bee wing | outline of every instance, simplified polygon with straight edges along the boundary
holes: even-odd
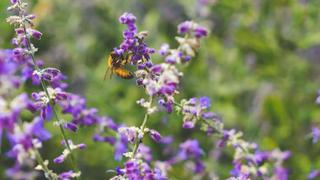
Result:
[[[111,78],[113,73],[112,70],[112,55],[109,55],[107,61],[107,66],[104,76],[104,80],[106,80],[107,75],[110,69],[111,69],[110,76],[110,80]]]
[[[105,81],[110,68],[108,67],[105,72],[104,77],[104,79]],[[110,73],[110,78],[111,80],[112,73]]]

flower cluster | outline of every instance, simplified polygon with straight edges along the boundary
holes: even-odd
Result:
[[[110,179],[113,180],[131,179],[133,180],[137,179],[152,180],[156,179],[157,180],[165,180],[167,179],[158,168],[156,168],[152,169],[148,164],[140,159],[134,159],[130,160],[125,163],[125,167],[122,169],[117,169],[117,173],[118,175]]]
[[[11,6],[7,9],[10,11],[17,11],[18,15],[11,16],[7,18],[7,22],[17,27],[15,30],[17,37],[12,40],[12,44],[16,47],[14,51],[15,56],[21,61],[25,61],[25,56],[29,56],[30,54],[34,54],[37,50],[30,42],[30,38],[35,38],[33,39],[39,40],[41,39],[42,33],[32,28],[33,24],[32,21],[35,17],[35,16],[31,14],[29,16],[26,12],[26,9],[27,3],[22,2],[19,0],[14,0],[16,1],[11,1]]]
[[[21,127],[17,124],[14,125],[14,130],[12,133],[8,133],[7,136],[12,148],[8,153],[7,151],[7,156],[16,160],[14,168],[9,171],[11,173],[7,175],[9,175],[13,173],[17,173],[21,171],[24,165],[33,158],[36,150],[42,147],[42,143],[40,142],[50,139],[51,135],[48,131],[44,129],[43,124],[43,120],[40,119],[42,118],[37,117],[30,123],[24,123],[22,127]]]
[[[160,55],[165,57],[165,62],[171,64],[176,64],[185,63],[191,60],[191,58],[195,56],[196,51],[200,48],[200,40],[208,34],[208,30],[207,29],[192,21],[186,21],[178,25],[178,32],[180,35],[184,35],[184,37],[175,37],[179,44],[179,47],[176,49],[170,49],[169,45],[167,44],[163,44],[160,49],[159,52]]]
[[[245,148],[235,148],[236,154],[235,152],[233,163],[235,168],[231,172],[232,178],[239,178],[243,177],[250,178],[262,178],[283,179],[288,179],[288,170],[283,167],[283,162],[290,157],[291,152],[287,151],[282,152],[277,149],[270,151],[261,151],[253,145],[253,146]],[[250,153],[251,150],[254,153]],[[250,150],[246,152],[245,150]]]
[[[202,173],[205,169],[205,167],[201,159],[204,154],[204,151],[201,149],[198,141],[193,139],[190,139],[180,144],[178,153],[176,156],[169,160],[169,161],[171,164],[172,165],[179,162],[189,160],[191,169],[194,173]]]
[[[48,179],[69,179],[80,176],[80,172],[69,171],[58,175],[48,169],[48,160],[43,160],[38,150],[41,146],[41,142],[49,139],[51,134],[43,128],[44,120],[50,119],[54,114],[64,139],[65,145],[67,148],[62,155],[53,161],[60,164],[73,150],[78,148],[82,149],[85,145],[75,145],[70,141],[66,141],[66,136],[63,129],[65,127],[74,130],[78,127],[63,122],[58,116],[55,106],[60,105],[65,113],[78,112],[73,120],[74,124],[80,124],[84,122],[91,121],[96,112],[93,110],[87,110],[83,104],[82,109],[72,109],[72,101],[75,95],[65,92],[67,85],[64,81],[66,78],[57,68],[43,68],[42,61],[35,60],[34,54],[37,50],[31,42],[31,39],[40,40],[42,34],[38,31],[34,29],[32,21],[35,17],[34,15],[28,15],[26,11],[27,4],[19,0],[11,0],[11,6],[7,9],[17,14],[9,17],[7,21],[15,26],[16,37],[11,41],[16,49],[1,52],[0,60],[1,68],[0,79],[3,79],[5,86],[1,87],[1,109],[6,113],[1,113],[0,132],[2,132],[4,128],[7,129],[7,136],[11,144],[12,148],[7,155],[18,160],[14,168],[15,171],[10,170],[11,173],[20,171],[20,166],[26,163],[26,156],[32,161],[37,161],[38,165],[35,169],[44,171],[45,175]],[[26,82],[26,80],[31,80],[34,85],[41,85],[43,91],[32,93],[32,101],[26,93],[18,95],[16,98],[13,97],[15,92],[11,89],[18,89],[22,83]],[[29,123],[23,121],[20,117],[21,110],[28,110],[35,114],[34,120]],[[40,116],[36,116],[36,112],[40,112]]]
[[[234,168],[231,172],[232,177],[228,179],[272,178],[281,179],[286,179],[288,172],[281,164],[291,155],[289,151],[282,152],[276,149],[269,152],[259,150],[258,146],[257,144],[248,142],[242,139],[242,132],[238,132],[234,129],[228,130],[224,129],[224,126],[220,118],[215,113],[208,111],[211,105],[209,97],[203,97],[199,98],[192,98],[188,100],[182,100],[181,104],[177,104],[177,110],[182,112],[183,116],[183,128],[193,128],[197,122],[201,123],[202,128],[200,128],[208,133],[206,134],[215,134],[221,137],[217,144],[217,148],[222,148],[228,146],[233,147],[235,153],[233,160]]]
[[[185,33],[186,37],[175,37],[179,43],[179,47],[176,49],[170,49],[168,44],[163,44],[159,52],[165,59],[165,63],[156,64],[150,67],[140,69],[136,72],[137,80],[137,85],[144,87],[146,91],[149,96],[154,96],[159,98],[159,104],[167,110],[167,112],[171,113],[173,109],[174,97],[175,94],[179,93],[178,88],[179,82],[180,84],[180,79],[183,75],[183,73],[179,71],[175,65],[187,62],[193,57],[195,56],[195,52],[200,46],[200,39],[207,35],[207,30],[201,26],[191,21],[187,21],[183,23],[178,26],[179,32],[180,34],[184,35]],[[183,28],[185,23],[193,25],[187,29],[181,28],[181,25]],[[203,32],[201,35],[197,32],[201,30]],[[183,31],[180,30],[183,29]]]
[[[148,47],[146,43],[145,44],[144,39],[147,35],[148,34],[145,32],[140,32],[138,33],[136,25],[136,18],[133,14],[129,13],[124,13],[124,14],[120,16],[119,21],[120,23],[125,24],[127,25],[127,29],[123,32],[123,36],[124,40],[123,41],[120,45],[120,48],[115,48],[114,51],[119,55],[127,54],[131,55],[131,60],[133,64],[140,64],[142,63],[137,61],[141,60],[147,60],[147,62],[150,58],[150,54],[152,54],[155,52],[154,49]]]
[[[33,111],[34,107],[32,101],[25,92],[21,94],[19,90],[23,84],[29,77],[24,72],[31,67],[29,58],[25,57],[16,56],[14,50],[0,50],[0,127],[0,139],[2,139],[2,135],[5,130],[6,136],[12,148],[5,154],[16,161],[13,167],[7,170],[7,175],[19,179],[20,176],[24,176],[24,178],[30,177],[31,178],[37,174],[30,172],[26,172],[23,168],[33,166],[33,162],[35,151],[42,146],[42,142],[48,140],[51,136],[49,132],[43,128],[44,123],[43,119],[37,116],[34,117],[32,121],[21,123],[21,113],[24,111]]]
[[[161,143],[162,136],[155,130],[146,128],[147,121],[150,115],[163,107],[170,113],[173,111],[174,95],[178,93],[178,85],[183,74],[177,69],[176,64],[185,63],[195,56],[195,52],[199,47],[201,38],[207,35],[207,30],[195,23],[189,22],[193,26],[182,32],[180,30],[183,25],[179,25],[179,33],[187,37],[176,37],[180,45],[177,49],[169,49],[169,45],[164,45],[161,47],[160,54],[165,57],[165,63],[153,64],[148,61],[146,63],[138,64],[136,73],[137,81],[137,85],[143,87],[149,97],[149,100],[141,99],[136,102],[146,109],[146,114],[141,126],[139,127],[122,127],[118,129],[120,136],[125,138],[125,140],[131,144],[134,144],[132,151],[123,154],[129,158],[130,158],[129,163],[137,166],[129,166],[134,168],[136,173],[134,177],[127,173],[127,169],[120,172],[124,173],[119,175],[114,178],[119,178],[120,175],[130,179],[139,179],[140,174],[145,174],[138,166],[146,155],[142,156],[140,154],[146,150],[141,144],[145,134],[149,134],[154,141]],[[125,41],[120,46],[123,51],[127,51],[133,45],[131,43],[135,37],[138,37],[138,42],[144,39],[138,35],[134,36],[136,29],[135,22],[136,18],[131,13],[124,13],[119,19],[121,23],[128,25],[128,29],[124,32]],[[179,158],[173,158],[170,163],[165,163],[169,165],[173,163],[188,160],[187,155],[190,155],[189,150],[193,149],[192,145],[198,141],[188,141],[181,145],[181,153],[179,154]],[[194,158],[196,162],[195,168],[197,172],[202,171],[203,167],[198,154],[195,154]],[[153,99],[158,99],[158,106],[153,104]],[[130,51],[134,54],[139,51]],[[143,57],[148,60],[148,55]],[[149,160],[144,158],[147,162]]]
[[[46,81],[51,84],[52,87],[55,88],[66,89],[68,85],[64,82],[62,81],[66,80],[66,76],[63,75],[58,69],[54,68],[43,68],[45,69],[40,69],[33,71],[32,76],[31,74],[32,78],[33,84],[38,85],[40,84],[41,80]]]
[[[207,112],[207,111],[211,106],[211,100],[207,97],[201,97],[199,98],[192,98],[188,100],[182,100],[181,102],[181,106],[177,107],[179,108],[179,111],[181,107],[181,112],[183,115],[183,128],[188,128],[186,129],[194,128],[195,125],[198,120],[202,118],[202,119],[207,120],[219,120],[219,118],[215,113],[211,112]]]

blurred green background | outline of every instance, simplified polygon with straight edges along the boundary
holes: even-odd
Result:
[[[30,10],[37,15],[37,28],[44,34],[42,40],[35,43],[39,50],[37,57],[44,60],[46,65],[60,68],[68,77],[69,91],[85,95],[89,107],[98,107],[99,114],[111,116],[116,122],[137,125],[141,123],[144,111],[134,102],[144,96],[144,92],[135,86],[135,82],[114,78],[103,82],[103,75],[106,67],[105,60],[111,49],[119,45],[122,39],[122,31],[125,27],[118,22],[118,17],[124,12],[131,12],[138,17],[138,29],[150,31],[147,40],[149,46],[158,49],[162,43],[166,42],[175,47],[176,26],[183,21],[192,19],[210,29],[210,36],[204,40],[197,56],[188,66],[182,68],[184,75],[178,99],[206,95],[212,98],[212,110],[222,116],[227,128],[235,128],[244,132],[245,139],[259,143],[262,150],[268,150],[278,147],[282,150],[289,150],[294,154],[285,164],[289,169],[291,179],[304,179],[312,168],[320,168],[319,145],[313,145],[308,137],[312,125],[317,125],[320,121],[320,109],[315,104],[316,93],[320,85],[320,0],[217,0],[206,6],[201,6],[197,0],[163,0],[159,1],[141,0],[79,0],[75,1],[57,0],[32,0]],[[189,138],[198,138],[206,154],[204,158],[208,171],[216,173],[223,179],[228,176],[231,166],[232,152],[226,151],[218,161],[213,156],[215,139],[207,136],[201,131],[181,130],[181,116],[160,113],[150,118],[149,126],[158,129],[162,135],[173,135],[175,139],[174,146]],[[77,152],[77,161],[83,174],[83,179],[104,179],[111,176],[105,171],[122,164],[113,160],[113,149],[110,145],[92,142],[91,137],[95,127],[81,129],[77,134],[69,133],[75,142],[85,142],[89,147],[84,151]],[[12,28],[4,21],[9,14],[5,11],[9,3],[5,0],[0,0],[0,48],[11,48],[10,39],[14,36]],[[45,143],[42,153],[46,159],[52,159],[61,152],[59,132],[50,123],[46,123],[55,137],[50,141]],[[170,173],[171,179],[187,179],[191,175],[178,164]],[[147,139],[146,144],[152,146],[155,159],[164,159],[162,148]],[[4,171],[12,162],[1,155],[0,164],[0,179],[4,179]],[[70,164],[56,165],[50,162],[50,167],[59,172],[70,169]],[[155,54],[152,61],[159,62],[163,60]],[[9,149],[4,142],[3,152]]]

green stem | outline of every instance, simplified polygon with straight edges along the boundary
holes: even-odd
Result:
[[[70,151],[71,163],[73,167],[76,171],[79,171],[75,163],[75,159],[73,153],[72,155],[72,150],[69,143],[68,139],[64,130],[64,128],[56,111],[53,100],[52,100],[48,91],[46,83],[40,78],[41,85],[43,90],[46,94],[46,95],[49,99],[49,103],[52,108],[53,112],[57,122],[58,122],[61,133],[66,144],[68,150]],[[30,53],[32,60],[36,70],[39,71],[41,70],[39,66],[36,63],[34,53],[32,50],[31,46],[30,37],[27,35],[26,30],[26,26],[24,23],[23,27],[27,42],[27,48]],[[77,179],[79,179],[78,176]]]
[[[180,104],[174,101],[173,104],[174,104],[179,107],[182,108],[184,107]]]
[[[130,157],[134,158],[136,154],[140,144],[142,143],[142,139],[137,139],[137,140],[134,146],[132,156]],[[144,119],[140,127],[141,130],[144,134],[144,132],[146,125],[146,124],[148,120],[149,114],[147,111],[144,117]],[[150,106],[152,105],[153,97],[154,96],[150,96],[149,99]]]
[[[36,158],[37,161],[39,165],[41,165],[44,172],[45,172],[46,176],[49,180],[57,180],[57,177],[52,174],[52,173],[44,162],[38,150],[35,148],[34,150]]]

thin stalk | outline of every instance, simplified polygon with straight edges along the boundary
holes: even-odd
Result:
[[[179,107],[182,108],[184,107],[180,104],[174,101],[173,104],[174,104]]]
[[[134,158],[136,154],[140,144],[142,143],[142,139],[138,139],[135,144],[133,149],[132,158]],[[141,130],[144,134],[144,132],[146,125],[146,124],[148,120],[149,114],[147,111],[144,117],[144,119],[140,127]],[[152,105],[153,97],[154,96],[150,96],[149,99],[150,106]]]
[[[38,150],[35,148],[34,150],[37,162],[42,166],[43,171],[47,174],[47,178],[50,180],[57,180],[57,177],[53,176],[52,175],[51,171],[49,170],[47,166],[44,162]]]

